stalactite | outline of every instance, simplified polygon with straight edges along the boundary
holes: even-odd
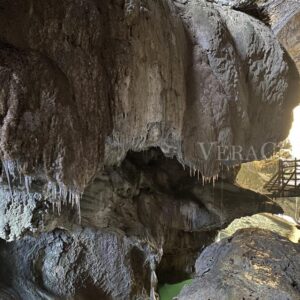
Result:
[[[80,200],[82,196],[82,193],[73,191],[74,190],[69,189],[63,184],[59,184],[52,182],[48,182],[47,189],[47,194],[52,198],[52,202],[54,206],[57,210],[60,215],[61,211],[62,205],[71,205],[72,209],[75,205],[75,208],[78,214],[78,219],[80,224],[81,222],[81,217]]]
[[[30,176],[25,175],[24,178],[25,186],[27,194],[31,193],[30,192],[30,188],[32,183],[32,177]]]
[[[8,165],[6,161],[2,161],[3,169],[4,167],[6,177],[8,184],[10,192],[11,198],[13,198],[13,191],[10,175],[9,169]]]
[[[158,280],[155,271],[155,265],[154,261],[150,261],[151,276],[150,283],[150,300],[158,300],[160,299],[156,296],[156,292]]]

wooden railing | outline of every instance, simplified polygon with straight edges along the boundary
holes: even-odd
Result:
[[[279,160],[278,171],[270,180],[263,188],[270,193],[273,198],[284,197],[295,197],[300,196],[300,160],[295,159],[293,160]]]

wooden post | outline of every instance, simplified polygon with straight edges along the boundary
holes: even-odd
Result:
[[[295,189],[296,191],[297,185],[297,160],[295,157],[294,173],[295,171],[295,182],[294,183]]]
[[[280,158],[279,162],[280,182],[279,186],[280,190],[279,196],[283,196],[283,188],[282,190],[284,183],[284,177],[283,166],[283,162]]]

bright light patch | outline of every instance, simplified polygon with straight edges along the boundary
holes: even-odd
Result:
[[[295,108],[293,112],[294,116],[294,120],[288,138],[291,144],[292,148],[292,155],[295,157],[300,159],[300,106],[299,106]]]

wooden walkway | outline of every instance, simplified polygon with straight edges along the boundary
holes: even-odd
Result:
[[[268,191],[271,198],[290,197],[300,197],[300,160],[294,159],[296,160],[279,160],[278,171],[264,187],[264,189]]]

